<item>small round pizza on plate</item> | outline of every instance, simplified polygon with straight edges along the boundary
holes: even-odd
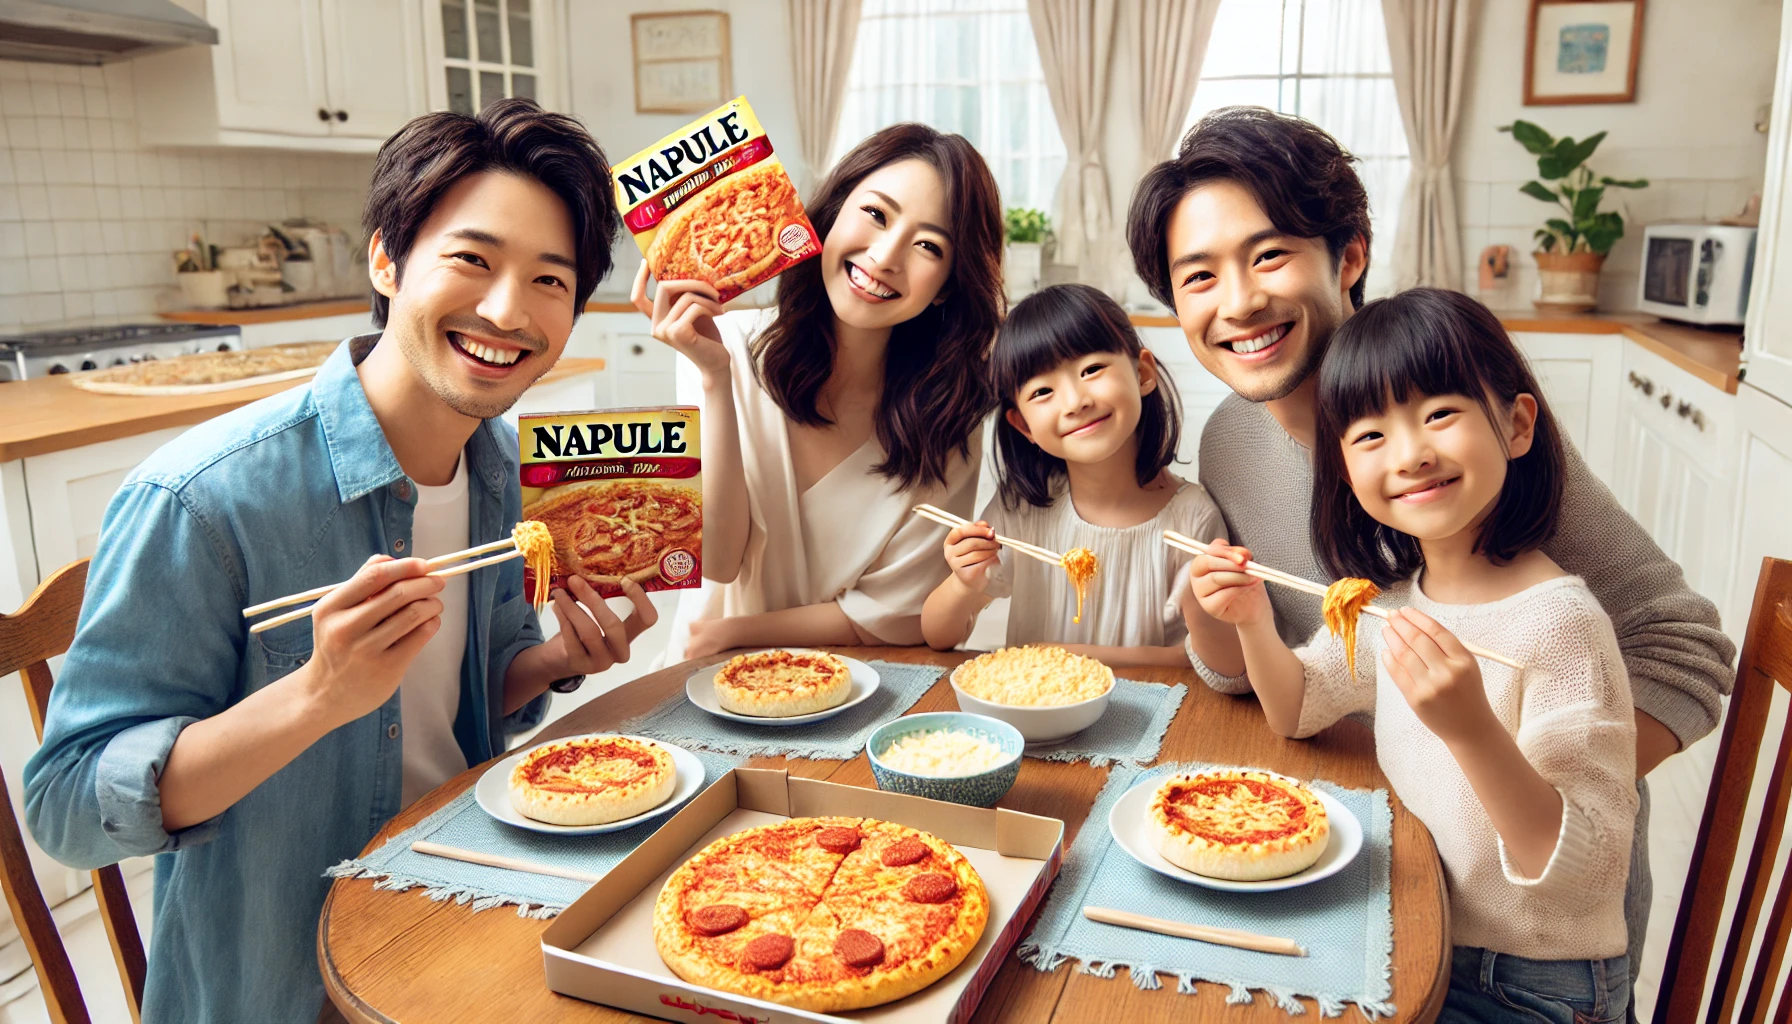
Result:
[[[485,811],[508,824],[541,832],[584,833],[610,831],[627,827],[674,803],[680,803],[701,788],[705,774],[702,762],[683,748],[645,737],[613,734],[594,734],[547,742],[507,758],[488,770],[476,784],[475,797]]]
[[[850,690],[851,672],[844,660],[827,652],[778,649],[737,655],[717,670],[714,681],[718,702],[724,709],[739,715],[783,718],[820,712],[844,703]]]
[[[1363,845],[1362,825],[1336,797],[1272,772],[1217,770],[1172,775],[1142,783],[1121,796],[1110,813],[1109,825],[1117,845],[1145,867],[1175,879],[1217,889],[1251,891],[1285,889],[1331,876],[1352,861]]]
[[[869,665],[856,659],[808,649],[789,648],[750,652],[699,670],[687,679],[686,693],[691,702],[710,714],[733,721],[772,726],[791,726],[805,724],[834,716],[871,696],[879,686],[879,674]]]
[[[654,943],[663,961],[677,976],[698,985],[812,1011],[835,1012],[877,1006],[917,992],[952,972],[978,944],[989,916],[989,896],[975,868],[951,845],[926,832],[873,818],[792,818],[717,839],[676,869],[661,889],[654,908]]]

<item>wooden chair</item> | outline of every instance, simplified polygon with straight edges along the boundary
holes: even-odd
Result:
[[[13,815],[4,777],[0,778],[0,876],[9,906],[33,960],[51,1022],[58,1024],[83,1024],[90,1020],[76,977],[48,907],[34,877],[17,818]],[[72,643],[81,606],[88,564],[85,558],[60,569],[44,582],[14,615],[0,615],[0,676],[22,672],[28,704],[40,740],[53,682],[47,659],[66,652]],[[133,1021],[139,1021],[146,971],[146,957],[121,872],[115,864],[92,872],[96,898],[118,968]]]
[[[1694,1022],[1707,992],[1705,983],[1718,942],[1718,930],[1734,868],[1775,685],[1792,690],[1792,561],[1768,558],[1763,563],[1705,808],[1671,939],[1654,1018],[1656,1024]],[[1786,859],[1781,844],[1787,818],[1792,747],[1792,720],[1788,718],[1766,786],[1760,819],[1741,884],[1740,893],[1710,994],[1707,1022],[1765,1022],[1775,1001],[1773,992],[1792,933],[1792,876],[1782,880],[1769,911],[1753,964],[1745,962],[1756,939],[1775,864]],[[1792,992],[1781,989],[1776,1021],[1792,1019]]]

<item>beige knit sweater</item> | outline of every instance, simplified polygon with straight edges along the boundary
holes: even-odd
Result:
[[[1384,608],[1408,604],[1437,620],[1459,638],[1514,658],[1528,666],[1522,673],[1482,658],[1479,663],[1489,704],[1529,762],[1563,797],[1562,823],[1553,854],[1540,875],[1531,879],[1511,862],[1489,816],[1446,745],[1419,720],[1379,662],[1383,646],[1379,622],[1367,621],[1359,635],[1355,679],[1347,671],[1342,643],[1321,626],[1310,645],[1296,651],[1307,671],[1298,735],[1310,736],[1351,713],[1374,712],[1378,762],[1400,800],[1430,829],[1449,883],[1452,942],[1542,960],[1604,959],[1627,951],[1624,897],[1638,796],[1634,781],[1635,727],[1629,687],[1610,620],[1582,579],[1564,576],[1485,605],[1445,605],[1426,598],[1416,581],[1395,586],[1375,602]]]
[[[1543,551],[1567,572],[1580,576],[1610,618],[1630,681],[1634,705],[1675,732],[1683,748],[1712,731],[1720,718],[1722,697],[1732,690],[1735,647],[1721,630],[1715,605],[1689,588],[1678,565],[1666,557],[1571,448],[1558,532]],[[1313,482],[1310,452],[1291,438],[1264,406],[1230,394],[1207,420],[1200,447],[1199,478],[1227,521],[1230,541],[1250,548],[1257,561],[1308,579],[1330,581],[1319,566],[1310,541],[1309,514]],[[1321,623],[1319,598],[1272,585],[1268,591],[1282,638],[1292,647],[1304,642]],[[1247,679],[1213,674],[1190,651],[1192,661],[1211,687],[1229,693],[1249,693]]]

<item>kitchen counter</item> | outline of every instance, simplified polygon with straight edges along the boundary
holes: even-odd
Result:
[[[187,396],[121,396],[97,394],[73,387],[68,374],[0,385],[0,463],[127,437],[167,428],[193,425],[260,399],[308,383],[309,378],[269,383],[240,389]],[[564,358],[537,382],[538,386],[605,369],[604,359]]]
[[[176,322],[214,326],[225,325],[251,325],[366,313],[370,312],[370,303],[364,297],[293,304],[289,305],[217,310],[183,310],[157,313],[161,319]],[[588,301],[585,312],[636,313],[632,303],[617,301]]]
[[[1709,329],[1668,322],[1645,314],[1627,313],[1543,314],[1533,310],[1495,312],[1508,330],[1514,332],[1621,334],[1705,382],[1729,394],[1736,394],[1741,379],[1742,333],[1733,329]]]

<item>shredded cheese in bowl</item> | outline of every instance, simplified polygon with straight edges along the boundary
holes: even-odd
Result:
[[[903,736],[877,755],[890,768],[911,774],[935,777],[961,777],[980,774],[992,770],[1011,758],[999,746],[979,736],[949,729],[919,731]]]
[[[1092,700],[1108,692],[1114,684],[1113,671],[1099,661],[1052,646],[1027,646],[1006,648],[982,655],[961,665],[953,677],[956,685],[971,696],[994,703],[1013,706],[1061,706]]]

